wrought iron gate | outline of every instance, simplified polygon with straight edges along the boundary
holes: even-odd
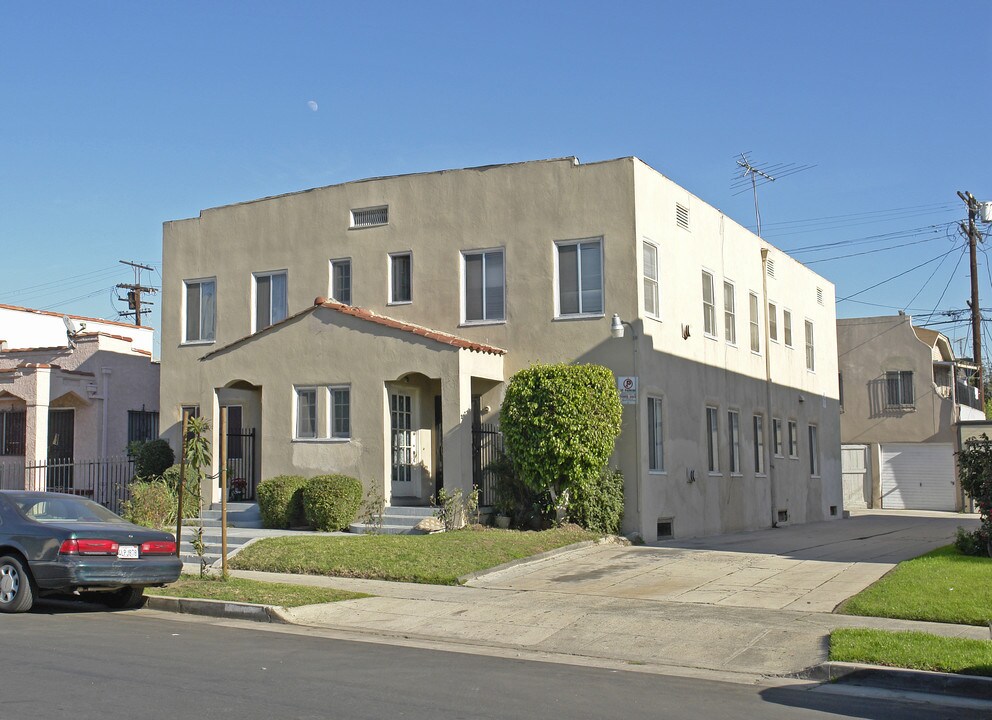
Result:
[[[255,428],[244,428],[228,431],[227,439],[228,500],[233,501],[250,501],[255,499]]]
[[[495,495],[496,475],[490,468],[491,463],[497,458],[502,449],[502,434],[496,424],[478,424],[473,427],[472,434],[473,469],[473,486],[479,489],[479,507],[491,507],[495,501]]]

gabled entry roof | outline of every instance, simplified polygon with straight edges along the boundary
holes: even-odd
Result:
[[[344,304],[318,296],[314,301],[314,305],[256,333],[245,336],[205,354],[200,360],[206,360],[217,354],[238,346],[256,337],[275,331],[281,327],[307,314],[311,314],[320,309],[327,309],[386,327],[403,331],[459,349],[500,356],[507,354],[505,350],[494,346],[476,342],[450,334],[385,316],[368,309]]]

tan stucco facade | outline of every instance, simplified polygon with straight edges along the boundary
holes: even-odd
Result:
[[[473,397],[479,420],[496,420],[505,382],[515,372],[536,362],[594,362],[639,379],[638,404],[625,406],[623,430],[613,460],[627,478],[625,528],[653,541],[659,521],[671,522],[674,535],[691,536],[771,526],[778,519],[801,522],[840,516],[839,432],[833,286],[635,158],[587,164],[565,159],[367,180],[203,211],[199,217],[164,224],[162,428],[175,441],[181,405],[196,405],[213,420],[229,391],[255,396],[260,436],[259,479],[281,473],[349,472],[388,496],[398,494],[390,478],[390,395],[400,393],[412,396],[419,484],[407,492],[426,500],[441,446],[445,487],[471,487]],[[294,440],[294,387],[350,388],[351,437],[337,440],[318,428],[319,439]],[[504,268],[505,317],[489,322],[465,322],[464,252],[501,250]],[[601,251],[602,292],[591,294],[594,311],[570,315],[560,312],[560,244],[578,241]],[[439,342],[410,331],[313,306],[315,296],[331,296],[331,260],[350,260],[352,304],[376,314],[501,351],[486,352]],[[184,342],[185,282],[204,279],[216,284],[216,334],[209,342]],[[254,335],[254,274],[285,270],[289,320]],[[389,257],[396,253],[411,253],[411,301],[390,304]],[[649,470],[647,396],[660,400],[663,468]],[[797,423],[797,456],[776,458],[771,450],[772,418]],[[714,334],[703,332],[702,271],[710,272],[716,288]],[[717,408],[720,469],[710,473],[705,406]],[[359,229],[349,227],[352,210],[388,206],[388,223]],[[645,241],[657,249],[657,303],[645,300]],[[733,284],[736,342],[725,337],[724,281]],[[739,468],[730,473],[729,412],[739,415]],[[762,416],[764,437],[760,472],[755,472],[754,415]],[[767,299],[777,303],[778,342],[768,339]],[[621,339],[610,338],[610,319],[614,313],[633,328]],[[814,329],[813,370],[806,369],[805,320]],[[782,336],[783,308],[792,314],[792,344],[787,347]],[[813,473],[806,443],[813,432],[820,447]],[[752,292],[759,343],[755,353],[750,346]],[[319,393],[317,418],[326,424],[328,395]],[[676,205],[688,210],[688,230],[678,224]]]

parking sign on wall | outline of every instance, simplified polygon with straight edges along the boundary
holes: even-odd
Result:
[[[629,405],[637,404],[637,384],[638,378],[631,376],[617,378],[617,386],[620,398],[622,404]]]

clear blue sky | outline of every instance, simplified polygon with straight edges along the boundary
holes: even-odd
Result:
[[[587,162],[634,154],[746,226],[755,222],[751,194],[734,195],[735,157],[744,150],[759,164],[794,163],[817,166],[759,189],[764,236],[784,250],[858,241],[794,255],[805,262],[846,255],[810,266],[835,283],[839,299],[952,250],[948,256],[865,293],[838,305],[838,316],[889,314],[906,307],[916,316],[965,307],[969,291],[964,243],[948,225],[965,216],[957,189],[992,201],[989,124],[992,107],[991,2],[431,2],[99,2],[3,3],[0,10],[0,302],[114,318],[110,287],[132,279],[120,258],[160,265],[162,221],[195,216],[203,208],[365,177],[571,155]],[[992,276],[984,250],[980,253],[983,305],[992,308]],[[937,327],[962,340],[968,328],[950,324]],[[850,255],[900,245],[884,252]]]

